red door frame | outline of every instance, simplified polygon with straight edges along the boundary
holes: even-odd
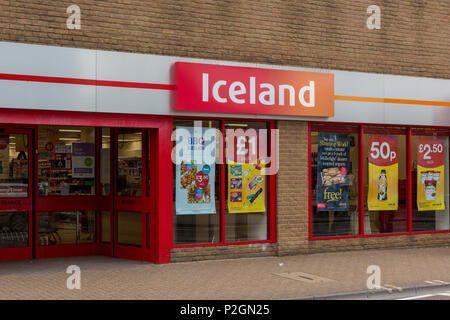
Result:
[[[335,123],[317,122],[308,122],[308,151],[309,155],[308,160],[308,195],[309,199],[308,212],[308,241],[321,240],[328,240],[358,238],[365,238],[385,236],[411,235],[420,234],[445,233],[450,233],[450,230],[422,231],[416,232],[412,231],[412,189],[411,168],[411,142],[412,135],[434,135],[450,137],[450,127],[436,126],[393,125],[373,124]],[[311,150],[311,132],[319,130],[323,132],[358,132],[359,142],[359,183],[358,188],[359,206],[359,224],[360,228],[358,235],[340,236],[327,236],[312,237],[312,201]],[[406,154],[407,197],[406,201],[407,217],[407,232],[371,234],[365,234],[364,225],[364,133],[392,134],[405,135],[406,139]],[[436,130],[443,129],[443,132],[426,130],[431,129]],[[450,146],[448,151],[450,157]]]
[[[142,165],[141,178],[141,197],[122,197],[117,194],[117,183],[113,183],[115,196],[114,205],[113,223],[114,227],[114,257],[153,262],[154,260],[154,245],[151,236],[155,233],[148,227],[153,225],[150,221],[150,217],[153,217],[153,203],[154,199],[150,193],[150,184],[153,182],[149,174],[149,162],[153,162],[150,157],[149,142],[149,134],[147,129],[136,129],[131,132],[141,132],[141,159]],[[118,244],[118,211],[140,212],[141,216],[141,247],[136,247]],[[113,165],[115,174],[111,177],[117,182],[118,162],[118,136],[122,133],[120,128],[113,130],[114,151]],[[130,131],[125,132],[130,134]]]
[[[97,252],[97,241],[91,243],[75,244],[48,245],[44,246],[39,244],[39,213],[42,212],[75,211],[94,211],[96,218],[96,232],[98,229],[98,213],[100,209],[98,195],[99,175],[98,142],[98,131],[94,128],[95,132],[95,136],[94,140],[96,148],[95,171],[95,195],[89,196],[39,196],[38,192],[38,188],[35,188],[35,217],[36,221],[34,226],[35,228],[35,257],[38,258],[64,257],[69,256],[82,256],[95,255]],[[35,137],[35,150],[37,150],[38,142],[38,128],[36,128]],[[35,185],[38,186],[38,170],[36,169],[35,178]],[[38,155],[35,158],[35,167],[38,168]],[[98,239],[98,232],[96,236]]]
[[[4,197],[0,198],[0,213],[21,212],[26,212],[28,215],[28,244],[26,247],[0,248],[0,261],[27,259],[31,259],[33,256],[33,220],[34,222],[33,213],[33,192],[34,188],[33,177],[33,166],[34,152],[32,152],[33,148],[33,133],[32,129],[21,128],[17,128],[17,126],[3,126],[2,130],[0,134],[26,134],[28,138],[28,197]]]
[[[106,256],[114,256],[114,247],[113,243],[114,239],[114,221],[113,217],[114,211],[114,192],[113,188],[114,184],[113,180],[114,176],[113,160],[114,154],[113,129],[109,128],[110,133],[109,148],[109,178],[110,190],[108,195],[103,195],[101,185],[101,153],[103,142],[103,135],[102,128],[97,127],[96,129],[98,138],[96,141],[100,147],[96,148],[99,168],[98,180],[96,193],[100,204],[100,208],[97,214],[97,253]],[[109,231],[110,236],[108,241],[103,242],[103,211],[109,211]]]
[[[36,130],[38,125],[80,126],[120,128],[146,128],[152,131],[154,162],[151,166],[154,176],[153,182],[154,208],[154,214],[151,221],[154,256],[153,261],[157,263],[170,263],[172,244],[172,165],[171,156],[172,146],[171,142],[172,126],[172,117],[147,115],[75,112],[75,111],[26,110],[21,109],[1,109],[2,127],[27,128],[32,128]],[[97,243],[91,244],[68,245],[41,247],[36,257],[47,257],[68,256],[92,254],[102,254],[113,255],[109,244],[99,244],[101,233],[97,232]],[[39,209],[50,209],[56,206],[50,203],[43,205]],[[89,200],[85,207],[97,205],[95,200]],[[34,174],[34,186],[37,182],[37,170]],[[75,200],[64,196],[64,200]],[[37,188],[33,187],[35,191],[34,195],[37,196]],[[35,223],[35,232],[37,233],[37,223]],[[97,229],[98,231],[101,224],[97,223]],[[32,216],[37,216],[37,209]],[[100,217],[97,213],[97,222]],[[8,260],[14,257],[8,256]],[[34,138],[37,139],[37,133]]]

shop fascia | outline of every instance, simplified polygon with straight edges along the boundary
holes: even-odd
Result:
[[[234,114],[280,115],[293,116],[329,117],[334,116],[334,74],[274,69],[267,69],[221,65],[214,65],[184,62],[176,62],[174,70],[175,85],[174,96],[174,111],[216,112]]]
[[[249,77],[249,91],[243,82],[239,81],[235,81],[230,84],[225,92],[228,92],[228,96],[231,101],[237,104],[244,104],[248,103],[254,105],[256,104],[256,97],[258,96],[259,103],[270,106],[274,106],[276,103],[276,92],[278,92],[278,106],[285,106],[285,92],[288,91],[289,101],[289,106],[295,106],[295,96],[296,90],[293,85],[284,84],[280,84],[276,90],[274,85],[270,83],[259,83],[258,87],[256,77]],[[301,105],[305,107],[315,107],[315,81],[309,81],[309,85],[301,87],[298,91],[298,98]],[[218,80],[213,83],[212,88],[212,98],[219,103],[228,103],[228,98],[221,96],[219,92],[222,87],[227,88],[228,82],[225,80]],[[209,102],[210,83],[208,73],[202,73],[202,102]],[[305,100],[306,93],[309,93],[309,101]]]

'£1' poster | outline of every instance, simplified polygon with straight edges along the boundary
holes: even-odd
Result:
[[[369,138],[369,155],[368,159],[369,167],[369,178],[368,203],[368,207],[370,211],[387,210],[398,210],[398,136],[371,135]]]
[[[265,212],[265,185],[264,162],[251,163],[247,164],[229,161],[228,168],[228,209],[229,213],[242,213]]]
[[[444,193],[444,141],[440,139],[431,139],[418,139],[417,146],[418,146],[417,155],[417,203],[418,211],[445,210]]]

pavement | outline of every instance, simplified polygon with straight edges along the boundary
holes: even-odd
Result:
[[[420,294],[422,289],[446,292],[450,289],[450,246],[429,248],[355,251],[286,256],[164,264],[159,265],[99,256],[0,262],[0,300],[21,299],[120,299],[183,300],[230,300],[307,299],[359,299],[379,297],[381,299],[398,298],[400,293]],[[67,281],[70,276],[66,271],[69,265],[76,265],[80,268],[81,289],[67,289]],[[371,290],[367,289],[367,280],[373,273],[367,273],[368,266],[378,265],[380,273],[380,288]]]

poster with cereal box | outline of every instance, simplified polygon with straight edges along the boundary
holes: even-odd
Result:
[[[215,192],[214,188],[215,184],[215,135],[208,135],[206,131],[212,129],[208,128],[203,128],[181,127],[177,127],[176,134],[176,139],[180,146],[176,149],[181,152],[175,152],[176,156],[176,164],[175,168],[176,172],[176,215],[203,214],[216,214],[215,197]]]

